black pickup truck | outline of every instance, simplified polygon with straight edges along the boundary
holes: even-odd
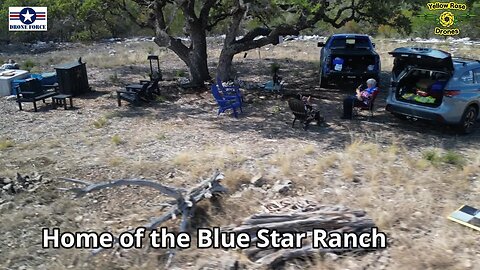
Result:
[[[325,87],[332,83],[348,80],[357,82],[366,80],[373,77],[378,82],[381,66],[379,55],[374,50],[375,45],[367,35],[351,34],[335,34],[328,38],[326,42],[319,42],[317,47],[322,47],[320,54],[320,83],[321,87]]]

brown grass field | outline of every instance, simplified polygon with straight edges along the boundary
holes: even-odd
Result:
[[[110,231],[116,234],[146,223],[150,217],[162,215],[160,203],[166,199],[149,189],[129,187],[105,190],[78,199],[56,188],[71,186],[60,181],[58,177],[72,177],[94,182],[129,177],[146,177],[167,185],[186,188],[209,176],[215,168],[223,172],[230,194],[223,197],[221,211],[204,202],[204,226],[224,226],[235,223],[261,210],[262,202],[285,197],[308,197],[327,205],[342,205],[355,209],[364,209],[389,239],[388,249],[359,254],[318,257],[311,261],[292,261],[285,264],[287,269],[480,269],[479,232],[447,220],[446,216],[463,204],[480,207],[480,129],[468,136],[459,136],[449,128],[429,123],[400,121],[384,110],[387,89],[383,88],[372,121],[361,116],[351,121],[340,120],[341,99],[352,92],[352,86],[320,90],[318,83],[318,49],[315,41],[291,41],[275,46],[268,46],[236,57],[235,66],[239,79],[251,83],[265,82],[269,77],[271,63],[278,62],[288,91],[314,95],[327,122],[323,127],[312,126],[309,131],[290,127],[293,117],[281,96],[254,90],[245,91],[252,99],[237,120],[228,114],[217,116],[215,103],[209,92],[191,93],[177,88],[175,79],[188,75],[186,67],[172,52],[157,48],[153,42],[136,42],[73,44],[57,50],[38,54],[2,51],[1,59],[13,58],[21,63],[27,60],[35,63],[34,71],[52,70],[53,65],[82,57],[87,63],[90,84],[96,92],[74,99],[75,110],[52,109],[42,104],[36,114],[29,103],[19,112],[15,101],[0,98],[0,177],[14,177],[16,173],[27,174],[37,172],[43,175],[42,185],[36,190],[11,196],[0,193],[0,269],[164,269],[166,250],[111,250],[91,258],[89,250],[41,249],[41,228],[58,226],[63,231]],[[143,107],[117,106],[114,91],[133,81],[144,78],[148,72],[146,58],[147,53],[159,53],[166,82],[161,82],[163,99]],[[170,269],[226,269],[236,259],[247,269],[259,269],[238,250],[193,249],[177,252]],[[377,50],[382,56],[382,85],[387,85],[392,64],[388,52],[396,47],[410,45],[442,48],[458,55],[479,58],[479,45],[451,44],[417,44],[409,41],[377,40]],[[209,55],[212,76],[222,43],[212,39]],[[278,181],[291,180],[294,187],[286,194],[277,194],[269,189]],[[259,173],[267,182],[261,189],[250,186],[250,179]],[[178,228],[178,219],[165,224],[172,228]]]

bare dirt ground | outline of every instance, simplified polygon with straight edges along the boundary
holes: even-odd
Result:
[[[316,97],[326,124],[306,131],[290,126],[293,118],[282,96],[255,90],[244,91],[249,101],[240,117],[236,120],[228,114],[217,116],[215,103],[209,92],[192,93],[179,88],[175,80],[187,74],[185,66],[171,52],[159,49],[150,41],[133,41],[113,43],[76,44],[37,54],[3,50],[1,57],[34,62],[37,70],[51,70],[53,65],[82,57],[87,62],[90,84],[95,92],[74,99],[75,110],[54,109],[44,104],[36,114],[30,104],[25,104],[25,111],[18,111],[15,101],[0,98],[0,177],[14,177],[16,173],[24,174],[41,173],[43,177],[37,190],[11,195],[0,192],[0,269],[162,269],[166,258],[165,250],[112,250],[91,258],[88,250],[41,249],[41,227],[57,227],[64,231],[111,231],[117,234],[148,222],[150,217],[162,215],[160,204],[165,198],[148,189],[128,187],[102,191],[77,199],[57,188],[67,186],[58,177],[72,177],[94,182],[129,177],[143,177],[176,187],[188,187],[211,175],[215,168],[225,173],[225,184],[232,193],[222,199],[222,210],[216,209],[205,203],[202,218],[203,226],[227,226],[257,212],[265,201],[286,197],[309,197],[327,205],[341,204],[354,209],[363,209],[389,237],[388,249],[366,253],[319,257],[311,261],[287,262],[286,269],[478,269],[480,233],[445,219],[448,214],[463,204],[480,207],[480,130],[468,136],[459,136],[450,128],[428,123],[399,121],[384,110],[386,88],[378,99],[374,118],[369,121],[363,116],[351,121],[340,120],[341,99],[351,93],[351,85],[320,90],[317,83],[318,50],[314,41],[293,41],[237,56],[235,62],[239,80],[258,84],[269,79],[269,64],[279,62],[288,92],[310,94]],[[147,53],[159,53],[166,81],[161,83],[163,99],[143,107],[117,106],[114,91],[128,83],[145,77],[148,72],[146,58]],[[194,250],[177,252],[171,269],[226,269],[236,259],[249,270],[258,268],[236,250]],[[387,51],[412,42],[380,41],[376,43],[383,62],[382,86],[387,84],[391,66]],[[457,55],[474,56],[478,45],[455,44]],[[294,186],[285,195],[271,191],[276,182],[290,180]],[[213,74],[221,43],[214,40],[209,55]],[[249,184],[252,177],[261,174],[266,184],[259,188]],[[450,49],[451,44],[412,44]],[[166,225],[177,228],[175,221]]]

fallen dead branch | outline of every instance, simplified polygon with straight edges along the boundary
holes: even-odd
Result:
[[[142,186],[152,188],[159,191],[162,194],[174,198],[174,202],[168,202],[164,203],[169,208],[162,216],[151,219],[151,221],[143,226],[148,230],[152,230],[157,228],[163,223],[178,216],[182,217],[179,227],[180,232],[184,232],[188,231],[191,219],[197,204],[204,199],[210,199],[228,190],[219,183],[225,177],[221,173],[217,171],[208,179],[203,181],[199,184],[188,190],[166,186],[152,180],[138,179],[124,179],[95,183],[77,179],[65,178],[61,178],[61,180],[81,185],[84,187],[65,188],[61,189],[75,193],[77,198],[93,192],[112,187],[127,186]],[[97,254],[103,250],[102,248],[91,251],[93,255]],[[174,253],[171,251],[167,264],[169,266]],[[134,230],[133,228],[130,232]]]

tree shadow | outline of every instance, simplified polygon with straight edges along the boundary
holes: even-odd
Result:
[[[379,84],[382,90],[376,99],[374,117],[370,119],[365,116],[357,117],[352,120],[344,120],[340,119],[342,112],[342,101],[346,96],[353,95],[358,82],[342,82],[327,88],[320,88],[318,78],[318,70],[312,62],[287,60],[274,60],[284,67],[288,67],[288,73],[284,77],[286,84],[281,98],[274,100],[261,100],[257,103],[247,107],[245,111],[254,111],[241,120],[241,124],[236,121],[222,121],[215,126],[224,131],[240,133],[254,132],[270,139],[299,138],[306,140],[316,141],[321,140],[327,144],[329,148],[342,147],[345,143],[365,136],[373,140],[394,141],[409,147],[428,146],[441,146],[445,148],[469,147],[471,143],[480,143],[480,130],[466,136],[460,136],[450,127],[426,121],[401,121],[385,110],[391,72],[381,72]],[[299,94],[310,96],[315,99],[322,116],[326,118],[327,126],[323,127],[313,127],[307,131],[302,130],[301,127],[291,128],[293,117],[286,103],[287,98]],[[247,82],[253,84],[270,79],[268,66],[272,61],[253,61],[249,60],[239,64],[236,70],[243,70],[247,73],[242,79]],[[277,96],[257,90],[252,90],[245,93],[273,98]],[[273,106],[281,107],[281,113],[274,114],[268,111]],[[251,121],[253,117],[256,121]]]
[[[344,120],[340,119],[342,112],[342,100],[347,96],[354,94],[354,89],[358,86],[357,82],[342,82],[327,88],[320,88],[318,80],[318,70],[311,62],[286,60],[282,61],[277,60],[284,68],[288,67],[289,73],[284,76],[286,83],[283,92],[279,93],[268,92],[258,89],[244,90],[244,95],[253,97],[253,101],[244,105],[244,113],[240,114],[238,119],[233,118],[230,112],[217,116],[218,106],[208,90],[198,91],[183,90],[177,86],[168,86],[171,97],[169,101],[165,103],[154,102],[150,104],[146,104],[140,108],[131,106],[122,115],[126,117],[150,116],[160,121],[165,121],[183,118],[192,118],[198,121],[203,121],[208,129],[221,131],[247,137],[253,133],[272,140],[280,140],[293,138],[313,142],[322,141],[327,149],[332,149],[343,147],[355,140],[365,140],[385,144],[395,142],[410,148],[430,146],[440,146],[446,148],[468,147],[472,143],[480,143],[480,132],[460,137],[450,128],[433,123],[421,121],[411,122],[399,120],[385,110],[388,87],[390,79],[390,72],[382,72],[380,78],[381,91],[376,100],[374,116],[370,119],[365,112],[352,120]],[[288,98],[299,94],[311,96],[318,105],[321,115],[326,119],[326,124],[319,127],[312,123],[308,131],[303,130],[299,124],[292,128],[293,115],[290,111],[287,102]],[[246,71],[240,80],[252,84],[258,84],[270,79],[268,61],[249,60],[238,65],[237,69]],[[184,93],[195,93],[196,97],[187,99],[180,99]]]

